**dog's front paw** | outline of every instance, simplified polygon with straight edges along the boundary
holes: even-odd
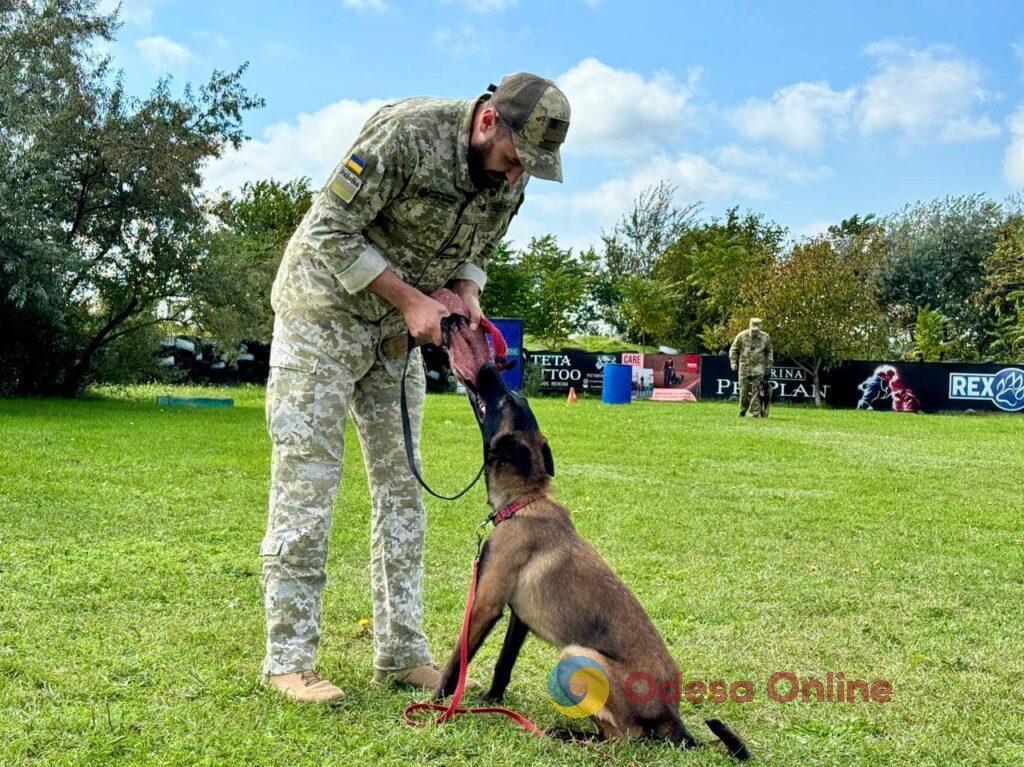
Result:
[[[434,688],[431,694],[430,700],[436,702],[440,701],[447,697],[448,697],[444,690],[444,682],[442,681],[438,686]]]

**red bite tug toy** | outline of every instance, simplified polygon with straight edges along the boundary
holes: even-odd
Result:
[[[491,361],[500,370],[509,369],[515,363],[507,360],[507,345],[500,331],[486,318],[482,318],[476,331],[469,329],[469,309],[460,297],[446,288],[440,288],[430,296],[444,305],[451,312],[445,335],[445,344],[452,370],[460,380],[472,389],[476,387],[477,374],[484,365]]]
[[[476,383],[479,372],[484,365],[493,363],[498,370],[510,369],[516,361],[507,359],[507,345],[500,331],[486,318],[481,319],[478,329],[474,331],[470,329],[469,311],[463,300],[448,289],[442,288],[434,292],[431,297],[443,304],[452,313],[441,321],[444,343],[453,373],[466,385],[468,398],[478,423],[482,423],[483,417],[482,406],[476,395]],[[408,342],[409,346],[401,383],[401,413],[406,456],[411,471],[422,488],[435,497],[446,500],[455,500],[470,490],[483,475],[483,466],[469,485],[455,495],[443,495],[432,489],[424,480],[416,461],[406,391],[406,378],[410,356],[415,352],[414,340],[409,336]]]

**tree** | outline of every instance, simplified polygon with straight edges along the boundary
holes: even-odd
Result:
[[[237,195],[225,194],[209,208],[214,224],[209,236],[204,257],[197,268],[193,283],[192,320],[203,335],[216,338],[225,352],[235,348],[240,340],[271,341],[273,326],[273,315],[270,303],[270,290],[287,243],[312,203],[313,192],[306,177],[282,184],[272,180],[245,184]]]
[[[518,254],[519,263],[526,280],[526,288],[522,294],[528,299],[523,312],[525,332],[540,338],[546,343],[555,346],[564,343],[571,334],[585,331],[593,320],[594,314],[590,302],[591,286],[599,259],[592,249],[576,257],[570,249],[561,249],[553,234],[531,240],[527,248]]]
[[[938,311],[927,306],[919,307],[913,333],[914,348],[911,354],[911,358],[920,361],[939,361],[943,359],[947,348],[946,333],[947,318]]]
[[[744,328],[750,316],[762,316],[772,337],[776,354],[794,359],[813,379],[816,405],[822,403],[820,376],[825,366],[841,360],[867,358],[880,354],[886,347],[886,319],[872,292],[857,275],[855,266],[838,254],[825,236],[806,243],[794,245],[789,254],[750,273],[741,290],[742,309],[734,313],[728,330],[733,334]]]
[[[1003,222],[1003,212],[998,204],[980,195],[962,197],[952,197],[907,207],[883,221],[885,233],[889,241],[888,251],[875,270],[874,280],[882,303],[889,311],[895,327],[908,333],[916,318],[918,308],[928,305],[949,318],[951,353],[962,358],[978,358],[986,341],[987,327],[985,312],[970,299],[981,287],[984,280],[982,264],[995,245]]]
[[[226,147],[242,143],[241,114],[263,103],[248,95],[241,83],[244,66],[231,73],[214,72],[206,86],[174,96],[168,80],[159,81],[146,99],[133,99],[109,72],[109,60],[96,58],[96,42],[112,41],[117,19],[97,12],[95,0],[38,0],[7,5],[0,19],[0,267],[0,315],[13,330],[0,350],[5,389],[75,395],[90,381],[97,353],[118,339],[172,318],[157,316],[167,299],[185,296],[205,238],[205,212],[199,192],[202,166]]]
[[[642,191],[634,201],[632,209],[622,217],[610,234],[602,234],[605,266],[610,273],[622,277],[630,276],[651,277],[659,256],[689,228],[700,207],[697,203],[679,209],[675,204],[676,187],[665,180]]]
[[[533,282],[520,254],[515,251],[508,242],[503,239],[494,250],[486,267],[487,279],[486,288],[481,296],[481,305],[485,315],[492,317],[526,318],[530,312],[533,301]]]
[[[683,348],[719,350],[731,341],[730,320],[740,305],[742,287],[750,275],[758,273],[780,256],[786,229],[751,211],[743,215],[735,207],[728,210],[724,220],[714,219],[706,223],[689,227],[664,251],[654,272],[659,278],[686,287],[678,305],[674,344]]]
[[[984,283],[974,297],[974,302],[989,318],[989,337],[988,354],[1003,362],[1019,362],[1024,360],[1024,215],[1017,212],[1008,218],[991,253],[987,256],[983,265]]]
[[[675,328],[677,308],[682,299],[682,295],[675,284],[659,279],[647,279],[637,276],[630,276],[620,282],[623,298],[621,310],[627,329],[631,337],[639,337],[641,343],[645,345],[649,341],[669,340]]]

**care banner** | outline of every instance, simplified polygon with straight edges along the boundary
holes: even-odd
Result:
[[[585,392],[599,395],[602,387],[603,369],[606,364],[620,362],[621,353],[595,353],[577,349],[566,348],[558,351],[526,351],[525,355],[529,364],[539,366],[541,373],[540,392],[548,394],[567,394],[571,386],[580,394]]]
[[[794,362],[783,360],[771,368],[769,379],[773,388],[773,401],[806,402],[813,402],[815,390],[812,376],[805,370]],[[700,396],[705,399],[728,399],[738,395],[738,373],[732,371],[728,357],[724,355],[720,356],[700,355]],[[821,388],[823,397],[828,401],[830,386],[830,380],[823,376]]]
[[[622,353],[622,363],[633,366],[633,399],[649,399],[667,401],[696,401],[700,395],[700,356],[695,354],[650,354]]]

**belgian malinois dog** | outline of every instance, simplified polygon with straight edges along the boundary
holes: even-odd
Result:
[[[760,407],[760,416],[765,418],[769,416],[769,411],[772,401],[773,389],[766,373],[761,379],[758,389],[758,395]]]
[[[555,472],[551,450],[524,398],[508,389],[492,366],[485,366],[478,377],[475,395],[484,415],[481,425],[485,447],[485,474],[489,500],[496,513],[496,526],[483,546],[478,572],[477,590],[468,628],[468,656],[471,660],[508,605],[510,611],[509,622],[487,698],[492,703],[502,700],[519,652],[529,632],[562,650],[561,659],[581,656],[599,664],[608,678],[608,697],[603,707],[591,716],[599,733],[593,734],[559,728],[548,733],[565,739],[643,737],[662,738],[678,746],[693,748],[705,745],[692,736],[679,717],[678,699],[639,689],[631,675],[642,674],[646,684],[678,683],[679,669],[640,603],[598,554],[576,531],[566,508],[550,497],[550,481]],[[732,756],[741,759],[750,758],[746,744],[718,719],[705,722]],[[460,652],[456,645],[434,696],[437,700],[453,694],[460,672]]]

